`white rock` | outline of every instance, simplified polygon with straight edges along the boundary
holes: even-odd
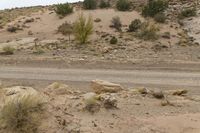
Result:
[[[101,80],[93,80],[91,83],[91,87],[94,91],[94,92],[98,94],[103,93],[109,92],[110,93],[115,93],[120,91],[123,90],[122,86],[118,84],[113,83]]]

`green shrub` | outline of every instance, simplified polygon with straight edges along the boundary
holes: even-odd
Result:
[[[138,28],[139,30],[142,24],[141,20],[139,19],[135,19],[134,22],[133,20],[129,26],[129,30],[127,31],[132,32],[134,32],[138,30]]]
[[[73,12],[73,7],[72,7],[67,3],[63,4],[60,4],[56,5],[55,10],[55,11],[58,15],[65,16]]]
[[[97,4],[96,0],[84,0],[83,5],[85,9],[91,9],[89,10],[93,9],[96,9],[97,5]]]
[[[40,112],[41,114],[44,108],[43,109],[43,105],[41,99],[35,96],[29,95],[25,96],[19,96],[12,99],[5,103],[0,112],[0,122],[1,126],[5,125],[7,131],[9,132],[16,133],[34,133],[36,132],[40,122]]]
[[[157,31],[160,30],[155,26],[157,25],[151,24],[148,22],[144,22],[141,27],[137,34],[138,37],[145,40],[154,40],[158,39]]]
[[[62,33],[64,35],[68,35],[70,41],[70,36],[73,32],[73,26],[67,22],[66,22],[64,23],[58,27],[58,32]]]
[[[165,0],[149,0],[148,4],[145,6],[144,7],[142,11],[142,15],[146,17],[148,16],[153,17],[157,14],[164,11],[167,7],[168,9],[168,2]]]
[[[190,17],[196,16],[197,12],[196,14],[196,9],[194,8],[190,8],[182,10],[178,17],[181,19],[185,18]]]
[[[119,31],[121,31],[122,24],[120,19],[117,15],[116,17],[113,17],[111,21],[112,25],[111,23],[111,27],[112,27],[118,30]]]
[[[83,15],[82,13],[78,18],[74,24],[73,29],[75,37],[76,40],[79,41],[80,44],[85,44],[91,34],[92,34],[93,30],[93,21],[91,17],[90,16],[87,20]]]
[[[127,0],[118,0],[116,4],[116,8],[120,11],[126,11],[130,9],[130,2]]]
[[[110,5],[109,1],[107,1],[101,0],[99,6],[101,8],[109,8],[110,6]]]
[[[165,23],[166,19],[166,17],[164,13],[159,13],[154,16],[154,20],[159,23]]]
[[[4,48],[3,46],[3,54],[7,55],[11,55],[14,54],[15,49],[13,47],[9,46],[5,46]]]
[[[117,44],[118,41],[116,37],[112,37],[110,40],[110,44]]]

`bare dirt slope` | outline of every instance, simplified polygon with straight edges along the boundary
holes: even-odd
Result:
[[[169,21],[165,24],[156,24],[160,29],[159,33],[160,37],[157,41],[145,41],[137,38],[131,34],[126,32],[131,21],[135,19],[139,19],[144,21],[144,18],[139,14],[141,13],[136,11],[124,12],[120,12],[113,9],[99,9],[90,11],[82,10],[77,7],[74,13],[67,16],[61,19],[52,11],[45,8],[41,11],[31,14],[33,15],[19,17],[14,21],[9,23],[8,25],[12,25],[15,24],[24,26],[23,30],[20,30],[15,33],[10,33],[6,31],[6,27],[0,30],[0,49],[8,45],[13,47],[17,49],[15,52],[15,56],[0,56],[0,60],[4,61],[12,59],[12,61],[20,62],[34,60],[47,60],[51,59],[64,60],[69,63],[75,61],[96,62],[94,61],[107,62],[121,62],[125,63],[128,62],[132,63],[155,62],[199,62],[200,57],[199,52],[200,48],[198,45],[186,46],[181,46],[176,44],[179,42],[181,36],[180,36],[183,31],[179,24],[174,22]],[[80,13],[82,13],[86,16],[92,16],[94,21],[97,18],[101,19],[101,22],[94,22],[94,33],[91,37],[86,47],[84,46],[79,47],[73,39],[73,35],[71,42],[68,41],[68,37],[61,34],[57,32],[58,26],[65,22],[73,23],[77,18]],[[123,26],[123,33],[116,32],[116,29],[110,28],[112,17],[119,16],[122,22]],[[119,43],[115,45],[111,45],[109,42],[111,37],[117,37]],[[37,44],[41,47],[39,51],[34,51],[35,40],[37,40]],[[34,18],[34,22],[26,23],[23,22],[30,18]],[[170,32],[170,37],[168,38],[163,37],[165,32]],[[40,54],[33,54],[38,52]],[[57,46],[54,44],[58,44]]]

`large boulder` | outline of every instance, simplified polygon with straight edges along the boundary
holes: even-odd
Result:
[[[93,80],[91,83],[91,87],[94,91],[95,93],[99,94],[104,93],[108,93],[106,92],[111,93],[116,93],[122,90],[123,90],[122,86],[118,84],[113,83],[101,80]]]

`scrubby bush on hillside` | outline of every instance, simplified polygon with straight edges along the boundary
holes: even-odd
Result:
[[[145,6],[144,7],[142,11],[142,15],[146,17],[148,16],[153,17],[157,14],[164,11],[167,7],[168,9],[168,2],[165,0],[149,0],[148,4]]]
[[[126,11],[130,9],[130,2],[127,0],[118,0],[116,4],[116,8],[120,11]]]
[[[165,23],[166,19],[166,17],[164,13],[159,13],[154,16],[154,20],[159,23]]]
[[[157,31],[158,32],[159,31],[158,27],[154,24],[152,24],[148,22],[144,22],[141,27],[137,34],[138,37],[145,40],[154,40],[158,39]]]
[[[196,16],[197,12],[196,14],[196,9],[194,8],[189,8],[187,9],[183,9],[179,15],[179,18],[182,19],[184,18]]]
[[[83,15],[82,13],[78,18],[74,24],[73,29],[75,37],[76,40],[79,41],[80,44],[85,44],[87,41],[90,35],[92,34],[93,30],[93,21],[91,17],[90,16],[87,20]]]
[[[89,10],[93,9],[96,9],[97,5],[97,4],[96,0],[84,0],[83,5],[85,9],[91,9]]]
[[[117,15],[116,17],[113,17],[111,21],[111,27],[112,27],[118,30],[119,31],[121,31],[122,24],[120,19]]]
[[[106,8],[110,7],[110,5],[109,1],[101,0],[99,6],[101,8]]]
[[[110,40],[110,44],[117,44],[118,41],[116,37],[112,37]]]
[[[132,21],[130,25],[129,26],[129,27],[128,31],[131,32],[135,32],[136,31],[141,27],[142,23],[140,19],[134,19],[136,20]]]
[[[56,5],[55,10],[55,11],[58,15],[65,16],[73,12],[73,7],[69,5],[71,4],[66,3],[64,4],[60,4]]]
[[[3,124],[6,128],[4,129],[8,131],[6,132],[17,133],[33,133],[37,132],[37,127],[39,126],[40,120],[40,113],[42,113],[43,109],[44,109],[42,103],[41,99],[37,97],[29,95],[25,96],[20,96],[12,99],[5,103],[0,112],[0,123],[1,127]]]
[[[73,32],[73,26],[67,22],[66,22],[64,23],[58,27],[58,32],[62,33],[64,35],[68,35],[70,41],[70,36]]]

